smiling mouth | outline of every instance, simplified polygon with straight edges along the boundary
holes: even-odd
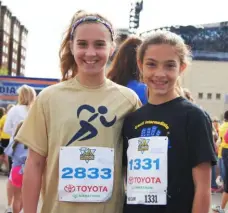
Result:
[[[87,60],[83,60],[84,62],[85,63],[91,65],[95,64],[97,61],[98,60],[89,60],[91,61]]]
[[[163,86],[167,84],[169,82],[167,81],[156,81],[152,80],[152,83],[157,86]]]

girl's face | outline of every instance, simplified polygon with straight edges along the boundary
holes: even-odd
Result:
[[[182,71],[184,70],[185,66],[180,64],[180,59],[176,52],[175,47],[168,44],[161,44],[157,45],[152,45],[148,46],[143,59],[143,63],[139,62],[139,66],[142,73],[144,82],[146,83],[149,89],[149,93],[157,97],[167,97],[164,99],[172,99],[173,96],[176,96],[175,88],[176,82]]]
[[[104,70],[109,57],[113,53],[114,49],[113,44],[109,30],[101,23],[83,23],[77,27],[75,32],[74,39],[71,46],[72,53],[76,62],[78,69],[78,73],[89,75],[95,75],[104,74]]]

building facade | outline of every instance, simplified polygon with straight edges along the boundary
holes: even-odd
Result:
[[[17,17],[13,16],[9,9],[5,6],[1,5],[1,1],[0,4],[0,75],[24,76],[26,53],[26,45],[28,30],[22,25],[21,24]]]
[[[185,71],[182,78],[182,85],[187,88],[191,91],[196,102],[199,105],[209,113],[212,118],[215,116],[221,119],[223,115],[225,110],[228,110],[228,62],[222,61],[204,61],[194,60],[188,70]]]

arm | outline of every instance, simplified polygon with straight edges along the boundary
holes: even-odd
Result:
[[[3,116],[0,120],[0,132],[3,131],[3,127],[4,125],[3,120]]]
[[[29,150],[29,152],[27,160],[25,165],[25,169],[23,179],[22,196],[24,213],[36,213],[38,204],[41,186],[42,179],[42,175],[44,170],[46,159],[46,158],[31,150]]]
[[[211,185],[211,165],[208,161],[208,163],[202,163],[192,169],[194,185],[195,187],[195,192],[193,204],[192,213],[208,213],[209,211],[210,201],[211,197],[211,193],[210,189]]]
[[[13,127],[14,129],[13,123],[14,113],[15,115],[14,110],[14,106],[7,114],[6,120],[3,128],[3,131],[11,136],[13,135],[13,129],[14,131]]]

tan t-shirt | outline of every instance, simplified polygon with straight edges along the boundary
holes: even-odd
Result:
[[[16,138],[19,141],[25,144],[30,148],[41,155],[47,157],[47,164],[44,175],[44,179],[42,189],[44,189],[44,199],[41,213],[121,213],[124,199],[123,189],[122,166],[122,138],[121,134],[123,122],[126,115],[140,107],[141,104],[136,94],[131,90],[122,86],[118,85],[107,79],[104,84],[97,88],[87,88],[83,86],[74,78],[73,79],[48,87],[40,93],[30,111],[28,116],[23,125]],[[78,203],[62,202],[58,201],[58,182],[59,176],[58,172],[59,160],[59,154],[60,146],[65,146],[81,128],[80,121],[88,121],[97,130],[97,134],[88,140],[83,139],[85,135],[78,136],[70,146],[88,146],[107,147],[115,149],[114,170],[114,181],[112,198],[108,201],[103,203]],[[107,123],[115,120],[114,124],[102,124],[100,117],[104,116]],[[103,112],[93,120],[92,116],[96,113]]]

